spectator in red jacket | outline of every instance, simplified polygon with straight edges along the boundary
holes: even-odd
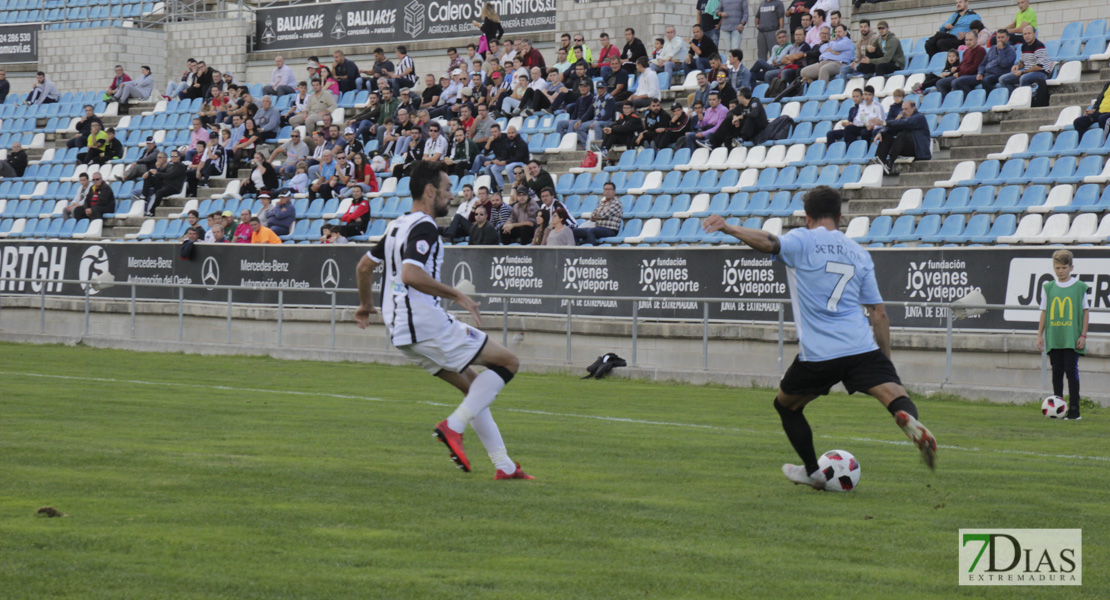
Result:
[[[986,49],[979,44],[978,37],[974,31],[969,31],[964,35],[966,47],[956,75],[938,80],[936,86],[944,98],[952,89],[954,83],[958,77],[974,76],[978,74],[979,67],[986,55]]]
[[[362,188],[355,185],[352,189],[352,203],[349,209],[340,217],[340,221],[344,224],[339,228],[339,233],[346,238],[350,238],[364,234],[366,232],[371,217],[369,203],[368,199],[364,197]]]
[[[612,57],[620,58],[620,50],[610,43],[610,39],[607,33],[600,33],[601,47],[596,55],[597,61],[592,73],[593,76],[599,76],[603,78],[607,78],[610,72],[609,59]]]

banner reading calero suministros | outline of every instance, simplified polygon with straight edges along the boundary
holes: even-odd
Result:
[[[37,47],[39,33],[42,27],[40,23],[31,25],[22,25],[0,26],[0,64],[9,63],[16,63],[37,62],[38,58]]]
[[[705,306],[693,298],[736,298],[709,306],[711,319],[777,322],[778,304],[765,301],[789,298],[786,274],[782,264],[752,250],[736,248],[557,248],[541,247],[485,248],[448,247],[442,279],[453,286],[468,279],[482,295],[483,311],[542,314],[566,315],[568,302],[573,315],[631,318],[632,304],[615,297],[637,297],[639,317],[701,320]],[[332,292],[298,291],[310,288],[356,288],[355,267],[368,245],[294,246],[200,244],[192,261],[178,259],[178,244],[150,244],[0,241],[0,295],[42,293],[42,284],[9,281],[15,278],[90,280],[109,271],[118,282],[202,285],[185,292],[184,299],[226,302],[228,293],[213,286],[232,285],[252,288],[234,293],[235,302],[276,305],[278,287],[294,290],[283,293],[285,304],[331,306]],[[977,290],[988,302],[1029,308],[989,312],[958,323],[961,328],[1005,330],[1036,330],[1043,283],[1052,279],[1051,249],[980,248],[976,249],[887,250],[872,252],[877,279],[892,325],[903,327],[945,328],[947,313],[944,306],[903,306],[904,302],[946,304]],[[1093,308],[1110,308],[1110,259],[1102,249],[1075,249],[1075,274],[1090,286],[1089,299]],[[176,301],[176,288],[137,288],[137,298]],[[46,295],[84,296],[85,289],[79,284],[47,284]],[[130,287],[119,285],[89,292],[97,298],[130,298]],[[1093,331],[1110,331],[1110,313],[1091,313],[1090,324]],[[335,300],[340,307],[358,303],[354,292],[340,292]],[[562,299],[528,298],[538,295],[568,296]],[[784,319],[794,321],[788,308]]]
[[[478,37],[479,33],[471,22],[477,20],[484,0],[379,0],[295,5],[257,11],[254,50],[267,51],[320,47],[359,45],[376,46],[437,39]],[[493,0],[493,4],[498,7],[502,25],[506,32],[512,34],[553,31],[556,24],[556,0]]]

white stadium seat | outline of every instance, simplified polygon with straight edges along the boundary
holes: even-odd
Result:
[[[1082,62],[1078,61],[1067,61],[1061,66],[1056,77],[1047,81],[1047,85],[1055,87],[1066,84],[1079,82],[1082,74]]]
[[[689,160],[687,163],[679,165],[675,165],[674,169],[680,171],[687,171],[693,169],[695,165],[700,165],[705,163],[709,159],[710,151],[709,149],[699,147],[693,151]]]
[[[1037,206],[1030,207],[1027,212],[1034,213],[1047,213],[1054,212],[1056,208],[1069,205],[1072,200],[1074,189],[1073,185],[1057,185],[1052,188],[1049,193],[1044,204]]]
[[[973,179],[976,169],[976,165],[975,161],[962,161],[956,165],[951,176],[946,180],[934,181],[934,187],[949,188],[955,187],[960,182]]]
[[[849,239],[857,239],[866,236],[870,225],[870,219],[866,216],[860,216],[852,219],[848,225],[845,234]]]
[[[694,165],[694,169],[699,170],[715,170],[724,169],[726,164],[729,153],[729,149],[725,147],[720,147],[712,150],[709,155],[707,160],[703,163]]]
[[[1092,213],[1084,213],[1077,215],[1072,222],[1069,231],[1062,235],[1048,237],[1048,243],[1061,244],[1065,244],[1074,243],[1083,238],[1088,238],[1094,235],[1098,224],[1098,216]]]
[[[1026,214],[1019,222],[1014,234],[1010,236],[1001,236],[995,241],[1002,244],[1014,244],[1021,243],[1026,239],[1040,234],[1043,223],[1043,217],[1039,214]]]
[[[919,188],[913,188],[905,191],[902,196],[897,207],[889,209],[883,209],[881,212],[882,215],[894,216],[901,216],[905,211],[915,209],[921,206],[923,198],[923,191]]]
[[[1011,94],[1007,104],[1000,106],[996,106],[991,109],[992,112],[1008,112],[1018,109],[1026,109],[1031,107],[1032,95],[1032,88],[1029,86],[1022,86],[1015,89],[1015,91]]]
[[[652,171],[648,173],[642,186],[638,188],[629,188],[628,193],[633,195],[646,193],[648,191],[659,187],[662,183],[663,179],[663,175],[661,171]]]
[[[1091,244],[1104,243],[1110,240],[1110,214],[1108,214],[1103,217],[1097,230],[1091,236],[1083,236],[1076,240],[1077,243],[1093,243]]]
[[[1084,183],[1105,183],[1110,182],[1110,160],[1108,160],[1102,171],[1099,175],[1088,176],[1083,179]]]
[[[1053,125],[1046,125],[1039,128],[1040,131],[1056,132],[1072,128],[1074,120],[1083,115],[1083,108],[1079,106],[1070,106],[1062,109],[1058,115],[1056,121]]]
[[[863,171],[860,178],[857,182],[849,182],[844,185],[844,189],[853,190],[867,188],[882,188],[884,171],[882,165],[872,164],[866,166]]]
[[[986,159],[1003,160],[1009,159],[1014,154],[1025,152],[1028,148],[1029,140],[1029,134],[1025,133],[1018,133],[1010,136],[1002,152],[987,154]]]
[[[1066,234],[1069,228],[1069,215],[1065,214],[1053,214],[1044,221],[1044,225],[1041,231],[1033,235],[1027,236],[1020,242],[1024,244],[1043,244],[1048,243],[1049,238],[1062,236]]]

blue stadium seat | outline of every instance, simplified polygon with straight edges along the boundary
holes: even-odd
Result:
[[[1082,39],[1086,42],[1098,41],[1105,45],[1107,38],[1107,21],[1104,19],[1096,19],[1087,23],[1086,28],[1083,34]]]
[[[992,212],[991,207],[994,201],[995,188],[992,186],[982,185],[975,188],[968,203],[959,207],[947,207],[949,213],[963,214]]]
[[[954,131],[958,129],[960,124],[960,115],[956,113],[947,113],[942,116],[937,123],[936,127],[931,129],[931,136],[936,137],[940,136],[944,133],[950,131]]]
[[[650,218],[667,218],[673,211],[671,207],[672,202],[671,198],[665,195],[662,195],[655,198],[646,216]]]
[[[809,164],[816,165],[825,165],[837,163],[843,159],[847,150],[847,146],[843,141],[838,141],[828,146],[824,156],[819,159],[811,161]]]
[[[807,121],[796,125],[788,138],[781,142],[785,144],[804,143],[812,142],[814,136],[812,135],[813,129],[813,125]]]
[[[656,156],[656,150],[649,148],[642,149],[635,155],[633,165],[628,168],[624,168],[621,170],[634,171],[646,171],[651,170],[651,166]]]
[[[680,226],[680,218],[667,218],[662,224],[658,235],[644,238],[643,243],[672,243],[667,241],[677,236]]]
[[[969,243],[994,243],[999,237],[1013,235],[1016,229],[1016,216],[1012,214],[1005,214],[997,216],[986,234],[980,235],[975,235],[968,233],[966,240]],[[978,217],[987,215],[975,215]]]
[[[1077,156],[1090,153],[1096,153],[1102,144],[1102,131],[1096,127],[1087,130],[1074,149],[1061,151],[1059,155],[1068,156]]]
[[[887,233],[879,235],[873,235],[870,230],[866,239],[871,242],[890,243],[901,237],[912,236],[915,224],[915,220],[913,216],[909,215],[902,215],[892,224],[887,220]],[[885,215],[876,218],[872,225],[873,230],[877,224]]]
[[[1031,156],[1038,157],[1052,157],[1066,155],[1074,153],[1078,145],[1078,132],[1072,130],[1060,132],[1050,149],[1033,152]]]
[[[984,214],[975,214],[967,222],[966,226],[961,233],[949,235],[946,235],[943,241],[947,243],[968,243],[971,237],[977,237],[986,236],[990,227],[990,215]],[[942,228],[942,233],[944,233],[944,227],[948,225],[947,220]]]
[[[1033,207],[1043,205],[1046,199],[1047,191],[1046,187],[1042,185],[1029,186],[1021,195],[1021,198],[1015,205],[1003,207],[998,212],[1009,213],[1022,213]],[[996,199],[996,205],[1000,204],[999,203],[1000,194]],[[1006,190],[1012,186],[1007,186]]]
[[[647,173],[643,172],[622,172],[615,175],[613,179],[618,194],[627,194],[630,189],[641,188],[646,180]]]
[[[767,217],[779,215],[785,212],[791,201],[791,194],[787,191],[781,191],[774,194],[766,208],[758,212],[752,212],[751,215]]]
[[[587,193],[600,195],[604,193],[604,186],[609,180],[609,174],[604,172],[593,174]],[[625,174],[621,173],[620,175],[624,176]]]
[[[773,167],[760,169],[757,180],[753,185],[742,188],[742,191],[753,192],[769,190],[774,189],[775,185],[775,181],[778,175],[778,169]]]
[[[983,181],[995,179],[999,177],[1000,169],[1000,161],[994,159],[990,159],[979,164],[976,171],[971,179],[958,181],[955,185],[976,185]]]
[[[1018,158],[1011,158],[1004,163],[996,176],[991,178],[977,179],[976,183],[983,185],[1004,185],[1021,181],[1022,175],[1025,169],[1025,160]]]
[[[691,158],[692,153],[690,149],[685,147],[679,149],[674,152],[667,167],[663,170],[672,170],[678,166],[688,164]],[[659,157],[657,157],[656,164],[659,164]],[[660,157],[665,153],[661,150]]]
[[[588,193],[591,179],[591,173],[580,173],[575,178],[573,183],[567,193],[580,194],[580,195]]]
[[[953,241],[963,235],[966,219],[965,215],[959,214],[947,216],[938,230],[933,233],[924,232],[920,232],[921,226],[925,224],[926,217],[919,226],[918,239],[923,242],[930,243],[941,243]]]
[[[671,244],[678,243],[686,238],[691,238],[696,239],[700,230],[701,220],[696,218],[688,218],[683,220],[677,229],[674,233],[669,233],[661,229],[659,240],[662,243],[667,243]]]
[[[819,120],[818,115],[821,106],[819,102],[815,100],[811,100],[806,102],[802,105],[798,116],[794,119],[796,123],[805,122],[810,122]]]
[[[626,218],[648,218],[653,201],[653,197],[649,195],[642,195],[635,199],[634,203],[631,208],[625,211],[623,216]],[[660,198],[666,198],[669,204],[670,196],[661,194]]]
[[[817,161],[822,160],[826,152],[826,143],[815,143],[808,146],[805,154],[802,160],[791,163],[791,166],[795,166],[800,168],[812,164],[817,164]]]
[[[928,214],[949,214],[957,211],[957,209],[962,209],[968,206],[970,197],[970,188],[964,187],[959,187],[951,190],[948,194],[943,204],[939,208],[928,211]]]
[[[1026,177],[1027,183],[1040,184],[1051,184],[1059,180],[1072,177],[1076,168],[1076,160],[1074,156],[1061,156],[1055,160],[1050,172],[1042,176],[1030,177]]]
[[[1072,201],[1069,205],[1055,207],[1054,212],[1085,212],[1098,213],[1110,211],[1110,187],[1106,187],[1106,193],[1103,193],[1100,201],[1100,188],[1099,184],[1085,184],[1078,187],[1073,196]]]
[[[635,150],[631,150],[623,153],[615,166],[607,166],[603,168],[603,170],[609,172],[633,170],[638,154]]]
[[[727,205],[724,210],[723,214],[727,217],[735,217],[747,215],[748,206],[750,195],[748,192],[739,192],[732,195],[731,198],[727,198]],[[718,198],[715,195],[714,199]]]
[[[878,238],[882,238],[890,234],[892,223],[892,218],[887,215],[882,215],[872,220],[869,227],[868,233],[856,240],[859,244],[865,244],[878,241]]]
[[[674,152],[671,148],[658,150],[652,158],[652,162],[646,165],[638,160],[637,163],[637,170],[644,171],[651,171],[655,170],[662,171],[666,171],[671,169],[673,160]]]

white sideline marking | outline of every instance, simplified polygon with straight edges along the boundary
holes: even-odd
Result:
[[[393,400],[374,397],[320,392],[307,392],[291,390],[280,390],[191,383],[159,382],[33,373],[0,371],[0,375],[32,377],[104,383],[118,383],[153,386],[201,388],[228,391],[260,393],[299,396],[309,396],[403,404],[410,403],[441,407],[452,407],[456,405],[429,401],[409,401]],[[576,418],[612,422],[675,427],[755,434],[766,434],[761,431],[747,429],[688,423],[646,420],[629,418],[588,415],[502,407],[499,411],[569,418]],[[963,451],[1018,455],[1045,458],[1080,459],[1110,462],[1110,457],[1044,453],[1007,449],[986,449],[938,444],[938,448]],[[848,440],[857,442],[893,445],[910,445],[909,441],[884,440],[862,437],[817,435],[822,439]]]

